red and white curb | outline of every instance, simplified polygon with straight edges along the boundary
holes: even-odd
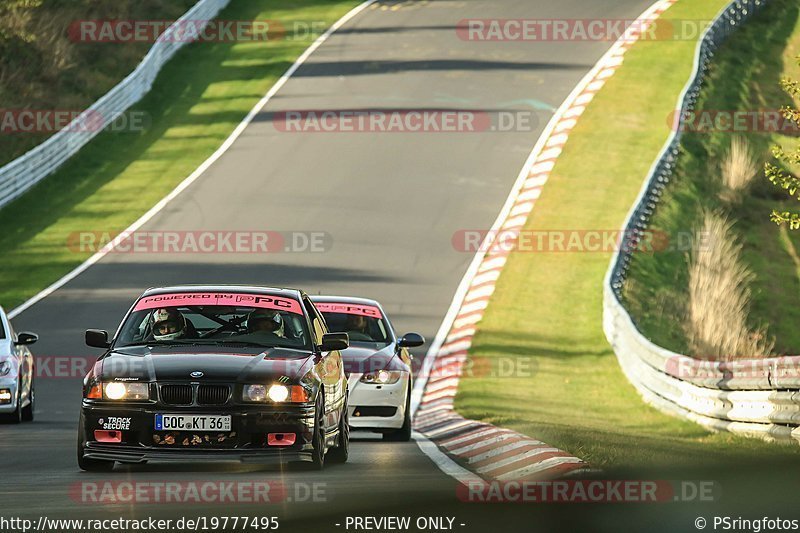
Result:
[[[476,255],[461,283],[448,313],[429,351],[417,381],[412,401],[415,434],[420,446],[444,471],[462,481],[484,480],[488,481],[529,480],[549,479],[584,473],[591,468],[586,462],[563,451],[513,431],[461,417],[452,408],[459,382],[477,326],[483,316],[510,253],[508,246],[492,246],[500,234],[505,242],[514,242],[526,223],[577,121],[598,92],[622,64],[624,55],[654,21],[678,0],[661,0],[649,8],[608,51],[568,97],[553,117],[531,153],[486,241]]]

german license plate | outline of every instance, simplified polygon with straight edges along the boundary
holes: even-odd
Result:
[[[196,415],[174,414],[162,414],[160,413],[155,415],[155,430],[160,431],[225,431],[223,432],[231,431],[231,415]]]

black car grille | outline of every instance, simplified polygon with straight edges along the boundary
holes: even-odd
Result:
[[[222,385],[200,385],[198,388],[197,403],[201,405],[224,405],[228,400],[230,393],[229,387]]]
[[[160,389],[161,393],[161,398],[164,403],[171,405],[191,405],[193,400],[193,390],[191,385],[187,384],[185,385],[162,385]]]

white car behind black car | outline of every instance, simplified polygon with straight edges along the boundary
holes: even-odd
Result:
[[[380,304],[373,300],[349,297],[313,296],[312,300],[325,319],[331,331],[347,332],[351,344],[342,354],[350,391],[349,402],[349,420],[350,428],[380,432],[386,440],[407,441],[411,438],[410,398],[413,381],[411,348],[422,346],[425,342],[423,337],[416,333],[408,333],[398,339],[389,319]]]
[[[33,420],[35,399],[34,386],[34,359],[28,347],[39,339],[36,334],[23,332],[16,335],[4,310],[0,307],[0,422],[7,423],[16,423]]]

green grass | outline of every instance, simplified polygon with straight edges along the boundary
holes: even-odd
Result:
[[[74,252],[67,246],[70,233],[81,231],[119,231],[124,229],[167,194],[217,149],[255,104],[310,44],[310,40],[300,38],[246,43],[198,43],[184,48],[162,72],[149,95],[132,110],[148,113],[153,123],[141,133],[103,133],[61,169],[14,203],[0,210],[0,249],[4,250],[3,267],[0,271],[0,304],[10,309],[57,279],[91,255]],[[295,0],[289,8],[283,0],[249,0],[233,2],[219,17],[230,20],[277,19],[292,28],[292,21],[325,21],[330,25],[359,2],[355,0]]]
[[[720,180],[719,164],[730,145],[731,132],[689,133],[684,136],[677,172],[654,216],[652,226],[672,235],[690,232],[699,226],[701,209],[723,209],[738,221],[735,228],[744,246],[743,262],[755,273],[750,321],[752,327],[768,326],[768,334],[776,339],[776,352],[786,354],[800,354],[800,308],[796,305],[800,292],[800,278],[790,250],[800,247],[800,232],[782,233],[769,219],[770,210],[784,206],[788,211],[797,208],[786,201],[786,195],[761,178],[738,204],[729,205],[719,200]],[[793,102],[780,90],[779,81],[784,76],[800,77],[800,70],[795,59],[800,53],[800,10],[796,2],[778,0],[720,50],[698,104],[698,110],[729,110],[778,109]],[[660,345],[685,353],[687,343],[682,327],[686,314],[688,266],[685,251],[651,255],[639,254],[634,258],[625,294],[626,305],[644,333]],[[770,148],[776,143],[792,146],[789,138],[781,134],[753,132],[745,135],[761,162],[770,160]]]
[[[534,368],[533,373],[521,372],[506,378],[463,378],[455,406],[462,415],[507,427],[546,441],[604,468],[691,468],[700,465],[728,465],[734,461],[764,461],[765,452],[773,459],[800,458],[800,448],[773,446],[724,434],[711,434],[699,426],[664,415],[645,405],[622,373],[602,330],[602,283],[611,258],[609,253],[519,253],[511,255],[474,341],[470,357],[490,359],[497,369],[514,361],[518,368]],[[575,128],[525,228],[538,230],[589,229],[607,230],[621,227],[651,165],[669,135],[666,117],[671,113],[691,71],[695,42],[639,42],[627,53],[624,65],[599,93]],[[665,14],[669,19],[709,20],[728,0],[694,0],[679,2]]]

